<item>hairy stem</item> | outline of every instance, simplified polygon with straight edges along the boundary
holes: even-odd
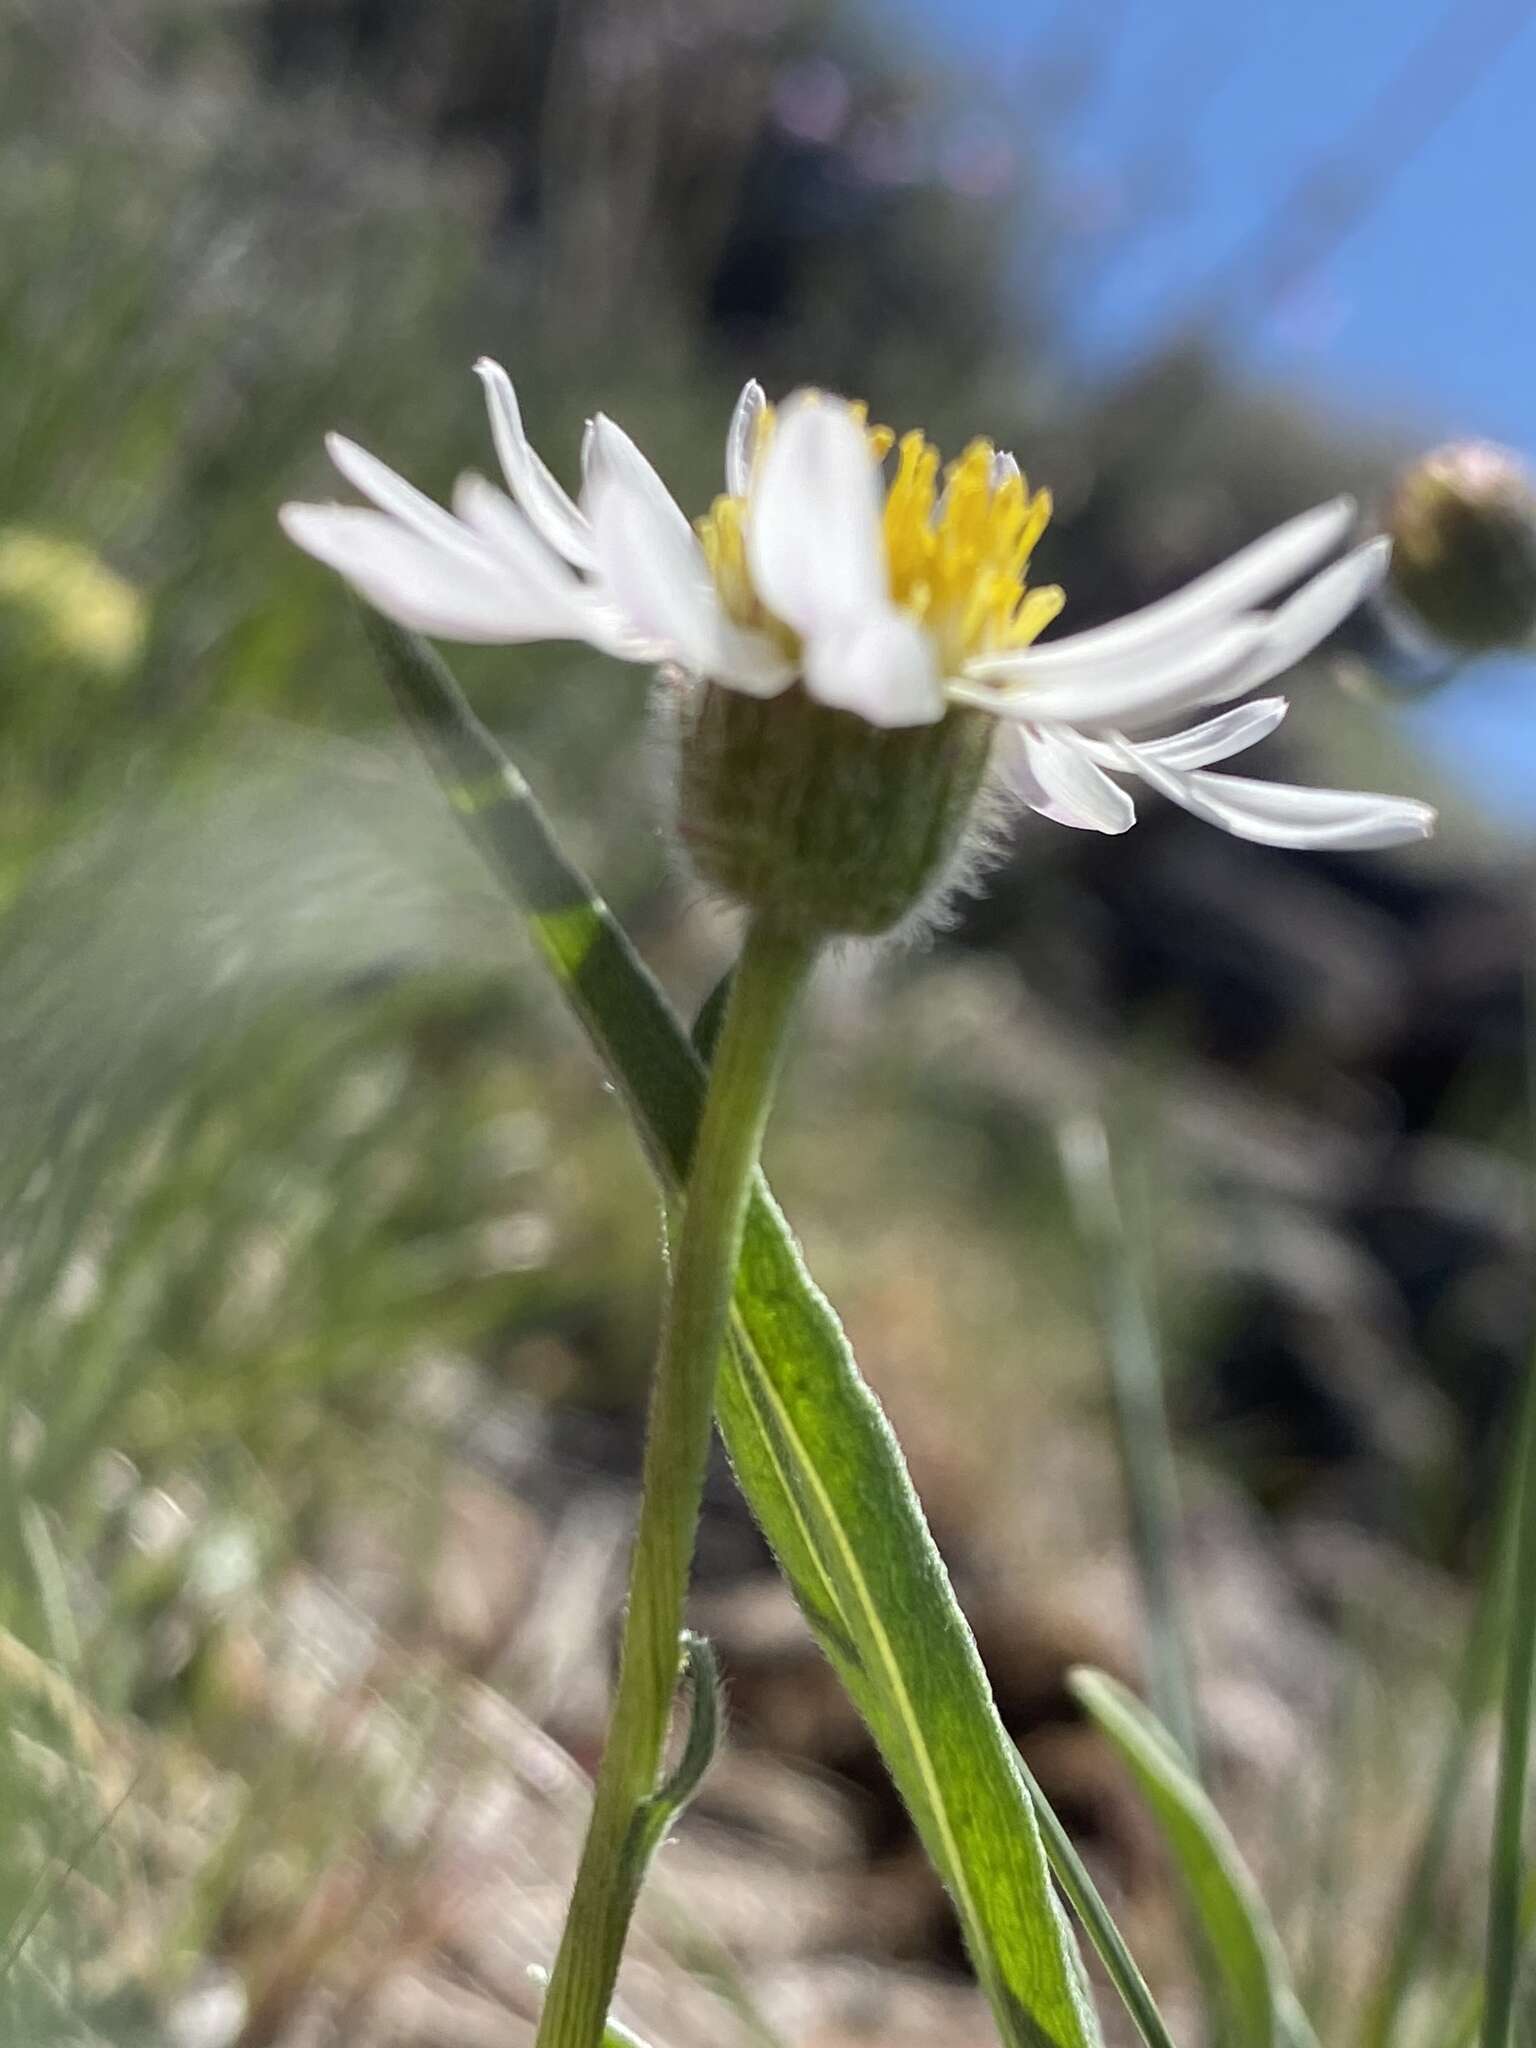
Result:
[[[679,1679],[681,1629],[710,1436],[716,1378],[748,1198],[790,1019],[814,958],[813,944],[760,919],[750,928],[726,1005],[689,1177],[649,1414],[640,1515],[632,1563],[615,1704],[587,1835],[537,2037],[536,2048],[599,2048],[650,1843],[640,1817],[657,1788]]]

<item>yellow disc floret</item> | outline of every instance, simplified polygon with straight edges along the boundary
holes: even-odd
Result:
[[[714,500],[710,512],[695,522],[711,575],[728,616],[738,624],[771,633],[792,653],[797,645],[795,636],[769,615],[757,598],[748,569],[745,548],[746,500],[723,494]]]
[[[917,430],[895,439],[888,427],[867,428],[872,456],[882,461],[895,444],[898,460],[886,494],[883,529],[891,598],[928,628],[946,673],[954,673],[969,657],[1027,645],[1057,616],[1065,599],[1059,586],[1029,587],[1025,577],[1032,554],[1051,516],[1051,498],[1046,490],[1030,491],[1024,475],[984,440],[975,440],[941,475],[938,450]],[[751,583],[745,548],[746,499],[722,495],[698,527],[712,575],[727,610],[737,622],[772,634],[793,653],[796,637],[763,607]],[[765,407],[759,417],[754,455],[759,457],[773,428],[773,408]]]

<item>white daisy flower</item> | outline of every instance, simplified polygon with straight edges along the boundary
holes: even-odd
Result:
[[[1295,848],[1379,848],[1427,836],[1436,814],[1417,800],[1253,781],[1211,770],[1275,730],[1288,708],[1279,696],[1237,704],[1315,649],[1383,578],[1390,543],[1376,538],[1332,561],[1353,522],[1354,506],[1343,497],[1293,519],[1173,595],[1119,621],[1035,646],[1064,603],[1059,588],[1028,586],[1025,571],[1052,509],[1010,456],[976,440],[945,472],[926,438],[867,425],[862,407],[808,390],[773,408],[754,380],[740,394],[725,441],[725,492],[693,526],[650,463],[618,425],[598,414],[584,437],[580,499],[571,498],[529,443],[511,381],[496,363],[479,362],[506,492],[473,474],[459,480],[450,514],[350,440],[329,436],[331,459],[371,507],[287,504],[280,517],[289,536],[401,625],[442,638],[499,643],[570,639],[651,668],[662,664],[763,699],[801,684],[811,697],[887,728],[928,724],[963,704],[1000,720],[1008,777],[1029,808],[1067,826],[1120,834],[1135,821],[1129,778],[1239,837]],[[1194,711],[1235,706],[1170,733]]]

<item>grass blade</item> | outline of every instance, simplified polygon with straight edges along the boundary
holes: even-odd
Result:
[[[1452,2004],[1449,2015],[1431,2037],[1435,2048],[1472,2048],[1477,2039],[1484,2012],[1485,1978],[1480,1970],[1469,1975],[1458,1998]],[[1536,1925],[1536,1874],[1527,1873],[1520,1907],[1519,1936],[1522,1960]]]
[[[1142,1973],[1073,1843],[1022,1758],[1020,1763],[1035,1807],[1047,1856],[1058,1884],[1092,1943],[1147,2048],[1176,2048],[1171,2036]]]
[[[1107,1134],[1098,1118],[1083,1115],[1064,1124],[1057,1137],[1074,1220],[1088,1258],[1107,1357],[1132,1541],[1147,1634],[1147,1682],[1153,1711],[1174,1736],[1198,1777],[1198,1724],[1189,1633],[1178,1566],[1180,1512],[1176,1466],[1168,1417],[1160,1348],[1138,1278],[1119,1203]]]
[[[1365,2006],[1361,2035],[1362,2048],[1389,2048],[1407,1994],[1434,1938],[1438,1906],[1438,1891],[1483,1717],[1494,1697],[1501,1662],[1519,1466],[1525,1426],[1522,1420],[1504,1482],[1484,1579],[1462,1657],[1424,1824],[1391,1924],[1391,1940]],[[1524,1405],[1532,1406],[1528,1389]]]
[[[759,1180],[747,1223],[720,1394],[720,1423],[739,1481],[819,1639],[867,1722],[957,1911],[970,1954],[1007,2048],[1093,2048],[1099,2039],[1075,1942],[1053,1890],[1029,1794],[888,1424],[857,1370],[836,1317],[812,1283],[766,1185]],[[703,1066],[665,998],[584,876],[564,858],[525,781],[470,711],[443,663],[420,642],[369,614],[367,623],[391,684],[491,865],[528,914],[535,940],[631,1111],[665,1195],[685,1177],[702,1095]]]
[[[1528,1402],[1522,1420],[1511,1566],[1500,1758],[1490,1879],[1482,2048],[1506,2048],[1512,2028],[1519,1946],[1521,1896],[1524,1879],[1524,1825],[1531,1733],[1533,1683],[1536,1679],[1536,1403]]]
[[[1314,2037],[1291,1987],[1281,1945],[1255,1883],[1225,1825],[1166,1730],[1128,1690],[1101,1671],[1078,1670],[1069,1681],[1075,1696],[1127,1764],[1160,1824],[1192,1906],[1222,1998],[1223,2039],[1237,2048],[1312,2048]]]

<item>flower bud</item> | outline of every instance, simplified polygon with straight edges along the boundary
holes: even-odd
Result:
[[[1450,649],[1470,654],[1526,645],[1536,634],[1536,490],[1526,469],[1508,451],[1488,442],[1451,443],[1426,455],[1398,478],[1385,519],[1394,544],[1390,585],[1419,625]]]
[[[810,936],[879,936],[935,904],[962,868],[996,721],[986,714],[955,706],[934,724],[881,729],[856,714],[817,703],[799,685],[769,700],[705,684],[682,703],[678,820],[680,834],[699,877],[733,901]]]

